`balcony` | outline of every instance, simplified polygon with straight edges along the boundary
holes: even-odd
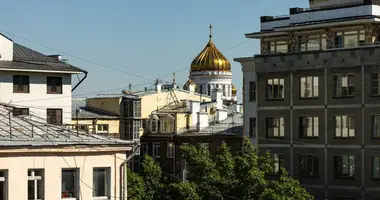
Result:
[[[370,66],[378,66],[380,63],[380,43],[369,45],[364,45],[355,47],[341,48],[333,48],[322,50],[299,52],[285,53],[273,55],[254,55],[255,69],[258,72],[272,72],[291,71],[316,69],[331,68],[338,68],[359,66],[363,65]]]

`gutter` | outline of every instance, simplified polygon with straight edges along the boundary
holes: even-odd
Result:
[[[88,72],[86,71],[84,71],[85,75],[74,87],[75,88],[72,88],[71,92],[72,92],[84,81],[87,77]]]
[[[120,167],[121,168],[125,169],[120,171],[125,173],[121,174],[121,178],[122,176],[124,180],[121,180],[119,181],[124,182],[122,189],[122,198],[123,200],[127,200],[127,174],[128,162],[134,157],[137,152],[137,149],[140,148],[140,144],[139,143],[134,145],[132,150],[132,154],[127,157],[125,161],[124,160]]]

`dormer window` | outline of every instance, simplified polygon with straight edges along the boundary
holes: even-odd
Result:
[[[169,115],[168,116],[161,118],[161,128],[160,126],[161,130],[161,133],[173,133],[174,131],[174,117],[173,117]]]
[[[153,115],[150,122],[150,127],[151,133],[157,133],[158,129],[158,120],[159,120],[158,116],[154,115]]]

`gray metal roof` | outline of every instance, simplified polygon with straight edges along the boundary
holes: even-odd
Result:
[[[102,119],[118,119],[119,117],[118,115],[114,114],[104,111],[98,109],[90,108],[86,106],[86,100],[84,99],[72,99],[72,118],[75,119],[77,118],[76,113],[76,109],[79,109],[78,118],[79,119],[93,119],[97,118]]]
[[[8,114],[12,109],[8,107],[0,104],[0,148],[23,146],[69,146],[74,145],[101,146],[130,146],[134,144],[134,142],[106,137],[94,134],[89,134],[81,131],[71,130],[69,126],[59,125],[54,125],[46,124],[45,120],[34,115],[14,117],[11,113],[10,119]]]
[[[66,72],[84,72],[86,71],[79,68],[43,54],[31,49],[16,43],[13,43],[13,61],[0,61],[0,68],[12,69],[35,70],[59,71]]]

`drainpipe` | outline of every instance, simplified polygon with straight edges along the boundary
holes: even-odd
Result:
[[[133,146],[132,153],[132,154],[127,157],[125,161],[124,161],[120,167],[124,169],[124,174],[123,172],[122,176],[124,180],[124,184],[122,188],[122,194],[123,200],[127,200],[127,174],[128,162],[134,157],[137,152],[137,150],[140,146],[140,144],[136,144]],[[122,169],[121,171],[123,171]]]
[[[88,72],[86,71],[84,71],[85,75],[72,89],[71,92],[72,92],[84,81],[87,77]]]

